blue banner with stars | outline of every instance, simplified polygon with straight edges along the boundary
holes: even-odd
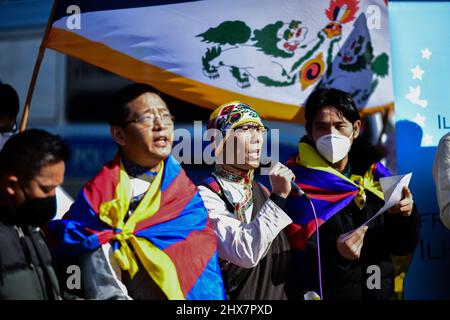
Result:
[[[449,70],[450,44],[447,33],[450,29],[450,2],[389,2],[389,15],[394,83],[397,146],[397,166],[399,174],[413,172],[413,178],[410,186],[420,213],[420,240],[405,282],[405,299],[450,299],[450,230],[445,229],[440,220],[432,172],[432,166],[439,139],[450,130],[450,74]]]

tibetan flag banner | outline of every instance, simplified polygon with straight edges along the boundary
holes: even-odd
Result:
[[[332,87],[351,92],[362,113],[369,113],[393,106],[393,99],[387,7],[387,1],[379,0],[257,0],[155,1],[147,0],[125,1],[59,0],[56,6],[46,47],[80,59],[137,82],[149,83],[163,92],[197,105],[212,109],[227,101],[240,100],[253,106],[266,119],[303,122],[302,106],[306,98],[315,87]]]

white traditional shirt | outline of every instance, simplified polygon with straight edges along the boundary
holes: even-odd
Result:
[[[251,268],[257,265],[260,260],[265,256],[272,242],[283,229],[292,222],[288,215],[270,199],[267,199],[253,220],[251,220],[253,208],[253,204],[246,208],[244,215],[247,222],[238,220],[235,213],[228,210],[224,201],[216,193],[204,186],[199,186],[199,193],[203,200],[218,239],[218,251],[221,258],[229,261],[238,266],[245,268]],[[217,176],[216,177],[230,203],[241,203],[246,193],[244,185],[238,182],[232,182]]]
[[[436,187],[436,193],[439,206],[440,210],[440,217],[442,222],[446,227],[446,228],[450,229],[450,132],[442,137],[440,141],[438,146],[433,165],[433,175]]]

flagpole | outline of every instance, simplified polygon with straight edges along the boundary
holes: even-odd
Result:
[[[56,8],[58,0],[54,0],[53,6],[47,23],[45,31],[44,36],[41,43],[34,67],[31,79],[28,90],[21,121],[19,131],[21,132],[25,130],[29,114],[31,102],[35,87],[41,64],[44,57],[47,42],[52,24],[53,18]]]

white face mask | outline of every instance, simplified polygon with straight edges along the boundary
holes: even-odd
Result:
[[[316,142],[316,148],[321,155],[328,161],[333,164],[343,159],[347,155],[349,151],[351,146],[351,142],[349,138],[343,135],[337,134],[330,134],[320,137]]]

